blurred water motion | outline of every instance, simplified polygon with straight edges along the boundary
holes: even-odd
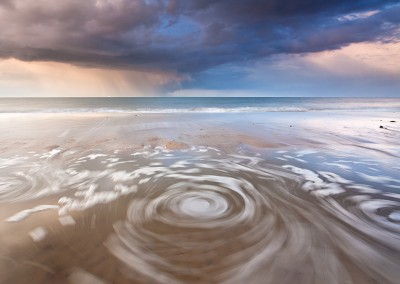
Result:
[[[385,113],[323,113],[301,112],[205,114],[195,113],[146,114],[82,112],[39,113],[43,109],[40,105],[34,113],[14,114],[1,114],[0,129],[0,283],[59,283],[63,284],[90,283],[312,283],[397,283],[400,278],[400,198],[399,157],[400,125],[396,106]]]
[[[173,151],[160,147],[132,151],[64,151],[60,148],[41,153],[20,154],[2,159],[0,165],[2,179],[0,185],[1,216],[8,222],[1,225],[0,280],[6,283],[276,283],[396,283],[400,277],[400,196],[397,192],[400,182],[396,176],[378,177],[371,181],[371,170],[379,171],[379,164],[367,160],[353,159],[344,160],[322,152],[306,150],[295,152],[270,150],[262,155],[244,150],[236,154],[228,154],[211,147],[195,147]]]

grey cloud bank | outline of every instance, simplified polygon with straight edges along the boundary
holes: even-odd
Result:
[[[28,61],[36,60],[65,62],[80,65],[172,71],[188,74],[206,70],[220,64],[236,62],[247,62],[280,53],[302,53],[336,49],[351,43],[369,41],[399,41],[400,8],[399,1],[316,1],[306,0],[262,1],[258,0],[244,1],[198,1],[92,0],[85,1],[73,0],[56,1],[44,0],[17,0],[15,1],[2,1],[0,8],[0,25],[3,27],[0,32],[0,58],[15,58]],[[373,10],[377,11],[369,17],[348,17],[348,21],[344,16],[353,13],[363,13]]]
[[[95,96],[127,96],[213,94],[224,96],[238,94],[256,96],[398,96],[400,89],[399,81],[400,69],[392,64],[399,59],[400,37],[400,1],[386,0],[327,1],[307,0],[142,0],[0,0],[0,96],[66,96],[72,95]]]

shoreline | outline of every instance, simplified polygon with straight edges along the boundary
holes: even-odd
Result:
[[[400,221],[397,191],[400,186],[398,161],[400,154],[398,147],[400,124],[398,118],[389,113],[361,116],[352,114],[328,116],[312,113],[277,113],[257,114],[201,114],[88,116],[52,114],[20,116],[1,120],[0,129],[3,133],[1,144],[0,173],[7,183],[3,183],[0,233],[0,263],[4,270],[0,270],[0,279],[12,283],[71,283],[93,280],[102,283],[188,282],[193,283],[216,282],[239,283],[264,277],[271,284],[285,279],[324,280],[324,269],[318,263],[333,263],[329,268],[342,271],[340,280],[356,282],[397,280],[399,268],[395,261],[397,241],[391,230],[396,230]],[[306,262],[311,272],[298,273],[293,262],[296,258]],[[18,220],[16,216],[25,210],[31,210],[25,219]],[[357,249],[357,244],[366,242],[367,251]],[[332,251],[328,260],[321,247]],[[373,254],[378,254],[382,262],[374,263]],[[385,276],[380,271],[383,265],[389,270]],[[282,268],[289,272],[286,279],[280,272]],[[169,245],[174,243],[185,244],[189,248]],[[14,216],[17,222],[4,222]],[[377,250],[384,245],[392,250]],[[355,258],[351,255],[362,254],[363,258]],[[318,264],[307,260],[317,258]],[[306,252],[298,247],[310,247]],[[254,271],[241,274],[236,271]],[[234,252],[237,258],[228,257]],[[12,123],[13,131],[7,131]]]
[[[199,146],[207,146],[221,148],[227,151],[235,151],[242,145],[248,145],[258,148],[280,148],[300,146],[305,147],[341,147],[346,145],[381,144],[397,146],[397,142],[400,137],[400,113],[382,113],[372,114],[332,113],[324,114],[318,113],[252,113],[230,114],[143,114],[139,115],[125,114],[83,113],[54,114],[37,114],[11,115],[0,114],[0,131],[4,134],[1,140],[3,152],[10,152],[13,148],[34,151],[41,147],[50,149],[58,146],[66,149],[76,147],[108,147],[107,144],[112,144],[110,148],[131,149],[137,149],[147,146],[153,147],[173,145],[182,147]],[[14,126],[13,132],[9,131],[10,124]]]

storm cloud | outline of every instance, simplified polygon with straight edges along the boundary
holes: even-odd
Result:
[[[400,40],[400,1],[380,0],[366,0],[358,1],[330,0],[326,1],[310,0],[180,0],[85,0],[64,0],[60,1],[46,0],[0,0],[0,58],[14,58],[25,61],[52,61],[90,67],[131,69],[145,71],[158,70],[192,75],[226,63],[237,64],[253,62],[277,54],[298,54],[338,49],[353,43],[377,41],[396,42]]]

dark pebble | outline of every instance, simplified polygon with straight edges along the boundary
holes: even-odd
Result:
[[[397,122],[395,120],[391,120],[393,121],[389,121],[392,122]]]
[[[383,126],[379,126],[379,128],[385,128]]]

